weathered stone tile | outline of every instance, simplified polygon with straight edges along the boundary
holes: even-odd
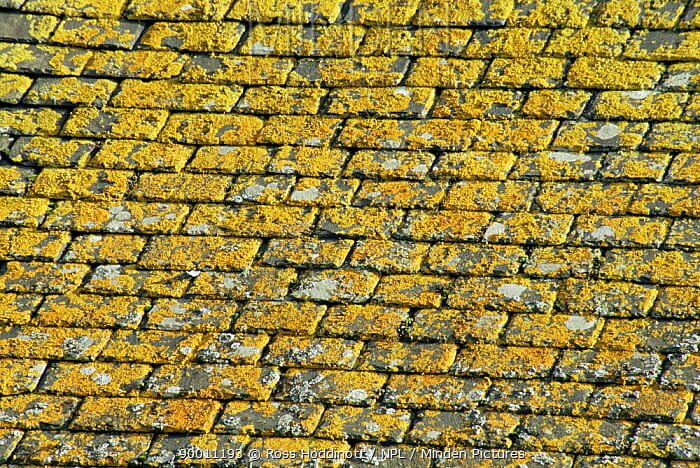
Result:
[[[345,239],[320,239],[308,237],[294,239],[271,239],[261,259],[263,263],[273,266],[288,266],[312,268],[339,268],[343,263],[353,245],[353,241]]]
[[[298,87],[268,86],[247,87],[244,96],[236,104],[236,109],[246,113],[275,115],[280,114],[316,114],[327,91],[322,89]]]
[[[348,152],[344,150],[332,148],[299,146],[295,147],[289,146],[281,146],[274,154],[266,169],[272,173],[287,174],[296,174],[304,176],[327,177],[334,177],[339,175],[348,156]]]
[[[143,81],[126,79],[121,82],[118,93],[111,100],[111,104],[118,107],[155,108],[194,111],[202,111],[229,112],[242,94],[242,87],[211,84],[183,84],[171,81]]]
[[[215,432],[249,435],[307,437],[313,433],[318,424],[324,409],[322,405],[314,404],[279,402],[261,402],[231,401],[226,406],[218,422],[214,428]]]
[[[452,282],[450,278],[445,278],[438,276],[405,274],[407,275],[389,275],[382,277],[373,295],[373,301],[381,303],[412,307],[440,307],[444,295],[450,287]]]
[[[240,315],[235,322],[235,331],[248,332],[252,330],[265,330],[273,333],[278,332],[288,332],[300,335],[313,335],[319,322],[326,311],[326,306],[307,302],[275,301],[249,301],[242,309]]]
[[[446,373],[454,360],[457,352],[457,346],[452,344],[428,344],[378,341],[367,343],[357,365],[359,370],[372,370],[390,372],[428,373]]]
[[[381,407],[373,409],[351,406],[333,406],[325,411],[318,427],[315,432],[315,436],[344,440],[353,439],[395,442],[401,442],[411,422],[411,412]]]
[[[516,380],[499,380],[491,386],[485,405],[497,411],[503,411],[560,415],[581,415],[587,408],[589,398],[594,389],[592,385],[573,383],[550,382],[539,380],[520,381]]]
[[[255,364],[261,357],[263,349],[270,339],[266,334],[244,334],[216,333],[204,335],[196,353],[196,359],[198,362],[211,363],[225,363],[235,365],[240,365]]]
[[[366,340],[377,339],[397,339],[402,326],[409,321],[408,308],[398,308],[367,304],[358,305],[353,304],[349,305],[340,305],[329,308],[320,325],[319,331],[322,335],[337,336]]]
[[[325,270],[309,271],[302,274],[299,283],[291,295],[298,299],[320,301],[361,303],[368,300],[379,281],[379,275],[370,271],[343,269],[341,270]]]
[[[631,151],[608,152],[605,158],[604,168],[599,172],[605,179],[614,179],[645,180],[660,181],[671,158],[670,153],[654,153]]]
[[[190,358],[201,339],[202,334],[152,330],[117,330],[102,351],[100,358],[111,361],[124,362],[138,362],[158,364],[167,364],[176,358],[184,361]]]
[[[516,346],[509,346],[505,347],[487,344],[468,345],[460,351],[452,368],[457,375],[482,376],[515,379],[526,379],[540,377],[546,377],[555,364],[559,351],[553,348]]]
[[[108,265],[100,265],[93,271],[88,280],[82,287],[83,292],[111,295],[143,295],[149,297],[181,297],[187,289],[193,276],[185,272],[158,270],[138,270],[133,267],[124,267],[120,265],[110,264]]]
[[[629,386],[619,387],[611,386],[596,390],[591,396],[589,410],[586,412],[595,418],[643,420],[674,422],[682,422],[693,397],[692,392],[684,390],[660,390],[651,388],[647,386]],[[662,406],[658,402],[663,402]]]
[[[455,412],[427,410],[419,413],[417,421],[413,426],[408,435],[408,441],[441,446],[451,443],[470,445],[489,446],[502,448],[511,446],[511,441],[508,436],[515,430],[519,423],[519,417],[508,413],[502,413],[482,412],[478,410]]]
[[[315,402],[319,401],[332,404],[346,404],[368,406],[376,402],[388,377],[381,373],[353,371],[289,369],[282,379],[282,386],[278,394],[280,398],[297,402]]]
[[[86,363],[74,363],[60,362],[51,365],[46,371],[45,376],[41,383],[41,390],[60,395],[85,396],[95,395],[102,396],[121,396],[136,395],[152,369],[149,365],[94,362]]]
[[[196,204],[184,227],[184,233],[192,235],[229,235],[251,237],[301,237],[309,234],[316,215],[316,208],[304,207],[262,205],[252,206],[231,206],[212,204]]]
[[[589,348],[594,345],[603,327],[604,320],[592,315],[570,315],[558,314],[554,315],[536,314],[520,314],[512,317],[508,324],[503,339],[506,344],[520,346],[529,345],[556,348]]]
[[[564,281],[557,297],[557,306],[563,310],[571,313],[594,314],[607,317],[633,317],[646,316],[657,298],[657,289],[651,286],[617,281],[607,281],[584,279],[572,279]]]
[[[141,236],[133,235],[111,234],[88,234],[76,236],[72,241],[69,248],[63,258],[66,261],[90,263],[136,263],[141,252],[146,243],[146,239]]]
[[[423,309],[418,311],[413,318],[409,326],[405,324],[405,328],[409,328],[408,334],[412,339],[443,342],[471,343],[475,342],[484,343],[491,343],[497,340],[508,319],[507,314],[482,310],[472,310],[466,311],[441,308],[439,309]]]
[[[553,374],[556,379],[598,383],[639,384],[649,385],[655,381],[661,372],[662,358],[656,354],[639,352],[632,350],[607,350],[593,349],[591,350],[565,350],[555,368]]]
[[[132,49],[144,28],[140,23],[108,19],[89,19],[69,18],[62,20],[51,37],[52,41],[60,44],[83,47],[111,48]]]
[[[0,323],[10,325],[25,325],[31,320],[32,316],[42,301],[42,296],[29,294],[0,293]]]
[[[674,424],[642,423],[637,430],[635,439],[631,447],[630,452],[635,455],[650,457],[669,458],[680,460],[697,460],[700,456],[698,445],[698,430],[697,426],[681,424]]]
[[[465,243],[435,243],[430,249],[425,262],[427,270],[437,273],[446,273],[465,274],[477,276],[493,275],[502,276],[511,276],[516,274],[520,266],[527,258],[525,250],[517,246],[483,246]]]
[[[43,395],[25,394],[27,395],[7,396],[0,397],[0,426],[4,427],[25,429],[44,428],[58,429],[66,425],[77,407],[80,400],[76,398]]]
[[[239,175],[231,185],[226,200],[236,203],[255,203],[275,205],[283,204],[287,199],[296,179],[293,175],[270,175],[266,176],[250,175]]]
[[[10,261],[5,264],[5,268],[0,277],[0,289],[7,292],[30,293],[42,293],[46,294],[65,293],[77,289],[85,276],[90,271],[90,266],[74,263],[64,263],[58,264],[42,262],[22,262]]]
[[[668,388],[685,388],[696,393],[700,388],[700,356],[692,354],[669,355],[670,366],[664,372],[660,379],[661,386]]]
[[[360,184],[359,179],[299,178],[294,186],[289,197],[289,203],[292,204],[306,206],[319,206],[323,207],[349,205]]]
[[[285,297],[291,284],[296,280],[297,274],[292,268],[280,269],[268,267],[259,267],[244,270],[240,273],[218,272],[205,272],[198,274],[188,292],[190,294],[235,299],[270,300],[281,300]]]
[[[204,331],[227,331],[237,314],[237,305],[231,302],[188,298],[186,299],[159,299],[153,302],[148,314],[144,327],[148,329],[158,329],[162,330],[195,332]]]
[[[153,236],[138,261],[139,267],[151,269],[206,270],[240,270],[250,266],[261,244],[261,240],[245,238],[241,239],[225,237],[165,236]],[[208,188],[213,188],[208,184]]]
[[[140,39],[140,44],[153,49],[166,50],[171,49],[198,52],[230,52],[236,45],[245,31],[245,26],[238,22],[157,22],[151,24]]]
[[[62,327],[89,327],[134,329],[139,325],[146,309],[150,304],[149,300],[133,296],[104,296],[88,294],[69,293],[64,295],[46,296],[35,318],[36,323],[41,326]]]
[[[5,396],[9,395],[29,393],[33,392],[36,388],[47,366],[47,362],[40,360],[8,358],[4,358],[0,360],[0,394]]]
[[[374,240],[368,240],[358,241],[355,245],[350,260],[350,265],[354,267],[368,268],[387,273],[417,273],[428,250],[430,244],[411,242],[397,241]]]
[[[475,407],[485,399],[490,383],[489,379],[477,379],[461,378],[444,375],[403,375],[399,374],[390,376],[383,398],[384,403],[395,405],[400,408],[425,408],[447,410],[466,410]]]
[[[354,341],[336,338],[318,338],[291,336],[278,336],[268,347],[264,362],[283,367],[299,367],[329,369],[352,369],[364,344],[359,341]]]
[[[378,179],[424,179],[429,172],[435,158],[431,153],[420,151],[402,151],[380,150],[378,151],[359,151],[355,152],[345,168],[344,175],[354,177]]]

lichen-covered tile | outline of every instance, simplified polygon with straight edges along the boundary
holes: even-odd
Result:
[[[451,291],[447,303],[452,307],[478,311],[496,310],[505,312],[546,313],[551,312],[559,287],[557,282],[545,280],[539,280],[522,277],[502,278],[479,277],[458,278]]]
[[[167,432],[207,432],[212,426],[221,406],[219,402],[208,400],[186,399],[118,398],[86,397],[71,424],[71,429],[78,430],[100,431]]]
[[[322,100],[328,92],[326,90],[314,88],[301,88],[274,86],[258,86],[247,88],[243,96],[236,105],[236,109],[242,112],[256,114],[315,114],[319,110]]]
[[[589,215],[582,215],[577,218],[570,240],[573,245],[610,246],[614,247],[659,246],[663,243],[669,230],[669,221],[662,218],[656,218],[629,216],[621,217],[608,217]]]
[[[650,385],[655,382],[662,369],[662,357],[656,354],[639,352],[627,349],[623,350],[608,350],[593,349],[589,350],[564,350],[552,374],[557,380],[569,380],[579,382],[634,384]]]
[[[593,419],[564,416],[533,415],[525,417],[517,433],[517,445],[523,448],[533,450],[548,450],[577,453],[611,454],[620,453],[627,449],[634,424],[629,422],[610,421],[602,419]]]
[[[587,56],[616,57],[621,55],[630,37],[630,32],[626,29],[619,29],[600,27],[585,27],[587,28],[577,29],[567,28],[554,31],[553,35],[547,46],[547,53],[557,56]]]
[[[503,339],[506,344],[520,346],[540,346],[556,348],[589,348],[594,345],[603,327],[604,320],[593,315],[571,315],[557,314],[553,315],[537,314],[519,314],[512,317],[507,326]]]
[[[85,292],[109,295],[113,294],[120,295],[144,295],[150,297],[181,297],[185,292],[190,282],[192,275],[184,272],[175,272],[159,270],[146,271],[138,270],[134,267],[115,264],[97,266],[81,289]]]
[[[516,244],[543,244],[558,245],[564,243],[574,219],[572,215],[553,215],[533,213],[517,212],[515,213],[502,213],[494,217],[484,234],[485,242]]]
[[[586,26],[594,12],[596,5],[596,1],[590,0],[576,1],[578,0],[558,0],[554,2],[539,0],[516,0],[513,8],[513,12],[508,21],[509,24],[528,27],[539,27],[562,28],[568,27],[579,28]]]
[[[91,268],[87,265],[68,263],[22,262],[10,261],[5,264],[5,268],[0,275],[0,289],[6,292],[31,293],[64,293],[77,289]]]
[[[631,349],[664,353],[697,353],[700,348],[700,330],[690,321],[643,319],[624,319],[608,320],[596,345],[597,348],[619,350]]]
[[[692,185],[684,186],[671,186],[667,185],[650,183],[641,186],[637,192],[629,208],[629,212],[633,214],[646,215],[662,215],[675,217],[682,216],[687,216],[696,217],[700,216],[700,211],[696,202],[700,191],[697,187]]]
[[[47,362],[39,360],[8,358],[0,359],[0,394],[4,396],[18,394],[30,393],[35,390],[47,366]]]
[[[344,239],[322,239],[306,237],[295,239],[271,239],[268,244],[261,258],[262,263],[273,266],[289,266],[313,268],[339,268],[344,262],[353,245],[353,241]]]
[[[65,328],[26,326],[18,326],[14,327],[3,327],[0,333],[0,356],[7,357],[85,361],[94,360],[109,339],[112,331],[101,329]]]
[[[2,86],[2,90],[0,93],[0,102],[11,104],[18,104],[22,98],[32,85],[32,78],[26,76],[4,73],[0,73],[0,85]]]
[[[574,466],[577,468],[590,468],[607,464],[627,468],[643,467],[646,468],[661,468],[667,466],[665,461],[646,458],[640,458],[628,456],[604,455],[595,456],[593,455],[580,455],[576,457],[576,463]],[[671,466],[675,466],[672,462]],[[679,468],[683,467],[675,467]]]
[[[122,21],[111,19],[90,19],[68,18],[61,22],[51,36],[51,41],[64,45],[86,47],[132,49],[144,28],[141,24],[134,22]]]
[[[424,243],[387,241],[381,240],[369,240],[357,241],[350,259],[350,265],[354,267],[369,268],[382,272],[405,273],[417,273],[420,268],[423,258],[427,252],[429,245]]]
[[[366,340],[381,339],[398,339],[402,326],[409,321],[408,308],[399,308],[368,304],[358,305],[353,304],[349,305],[341,305],[329,308],[320,325],[319,332],[323,336],[336,336]]]
[[[349,439],[370,440],[385,442],[401,442],[411,422],[411,412],[398,410],[392,408],[380,407],[372,409],[352,406],[341,406],[326,409],[319,425],[315,432],[315,436],[345,440]]]
[[[378,207],[359,208],[355,207],[341,207],[337,208],[327,208],[322,210],[316,227],[320,233],[326,233],[337,236],[386,239],[392,236],[396,232],[403,221],[404,215],[404,210],[389,209]]]
[[[536,197],[536,202],[542,210],[549,213],[617,215],[625,214],[632,198],[638,190],[637,186],[631,183],[620,183],[614,182],[608,183],[596,182],[582,183],[543,183]]]
[[[294,69],[289,75],[288,84],[294,86],[352,87],[365,86],[396,86],[401,81],[409,66],[409,59],[405,57],[356,57],[352,58],[337,58],[299,59]],[[363,72],[358,74],[354,71],[359,69]]]
[[[123,328],[132,329],[138,326],[144,314],[145,309],[150,306],[150,302],[146,299],[130,296],[102,296],[87,294],[68,293],[64,295],[47,296],[36,314],[35,321],[38,325],[56,327],[82,327]]]
[[[664,69],[661,64],[649,61],[636,61],[597,57],[582,57],[575,60],[569,69],[567,77],[567,85],[571,87],[628,90],[651,89],[659,80]]]
[[[697,392],[700,390],[700,356],[693,354],[679,354],[669,356],[669,365],[660,378],[660,384],[666,388],[685,388],[690,391]]]
[[[645,138],[645,145],[653,151],[658,150],[697,151],[700,147],[700,124],[690,123],[666,122],[662,122],[653,124],[650,131]]]
[[[35,45],[16,43],[0,42],[0,67],[5,71],[35,73],[54,75],[79,75],[92,55],[93,51],[63,47],[44,45]]]
[[[310,233],[317,212],[316,208],[266,205],[242,206],[231,206],[211,204],[196,204],[183,229],[186,234],[195,235],[218,235],[223,234],[250,237],[301,237]]]
[[[366,29],[366,33],[359,49],[359,55],[416,56],[460,56],[467,46],[472,35],[472,30],[446,27],[442,28],[420,28],[416,29],[393,27],[375,26]]]
[[[5,195],[24,195],[36,176],[36,172],[32,169],[14,166],[0,166],[0,194]]]
[[[422,3],[412,23],[419,26],[444,26],[448,25],[463,26],[478,26],[491,27],[504,26],[513,9],[514,0],[496,0],[490,1],[478,0],[463,6],[459,6],[447,0],[434,0]]]
[[[692,319],[700,316],[700,290],[696,288],[686,287],[664,287],[659,294],[659,296],[652,309],[651,316],[663,318]]]
[[[204,111],[229,112],[242,93],[242,88],[235,86],[228,86],[212,84],[186,84],[169,81],[144,81],[127,79],[121,82],[118,93],[111,99],[110,104],[119,107],[156,108],[192,111]]]
[[[508,315],[494,311],[478,310],[469,310],[469,311],[442,308],[438,309],[422,309],[415,313],[411,322],[402,326],[407,332],[410,339],[443,342],[474,343],[472,342],[491,343],[497,340],[508,319]]]
[[[135,364],[94,362],[84,363],[77,363],[59,362],[51,365],[46,371],[40,387],[41,391],[59,395],[84,396],[96,395],[103,396],[126,396],[138,394],[146,378],[153,371],[149,365]]]
[[[326,26],[307,26],[288,24],[257,24],[252,26],[250,33],[246,38],[240,49],[240,54],[249,55],[302,56],[328,56],[353,57],[364,35],[364,28],[346,24],[333,24]]]
[[[665,170],[671,159],[671,153],[629,151],[608,152],[605,156],[605,163],[600,173],[605,179],[624,180],[643,180],[660,181],[664,176]]]
[[[170,116],[159,138],[161,141],[205,145],[245,145],[255,143],[256,137],[263,125],[262,120],[256,117],[231,114],[193,113],[177,113]]]
[[[547,89],[545,90],[536,90],[529,93],[526,101],[522,108],[522,112],[527,116],[543,119],[556,118],[564,118],[568,119],[577,118],[582,114],[591,94],[585,91],[567,89],[555,90]]]
[[[244,366],[235,366],[211,364],[172,365],[168,364],[161,367],[148,377],[145,390],[141,393],[145,396],[217,399],[241,399],[264,400],[268,399],[280,376],[276,368],[270,367]]]
[[[284,367],[299,367],[329,369],[350,369],[354,366],[363,344],[361,341],[355,341],[337,338],[317,338],[293,336],[279,336],[268,345],[267,352],[263,362]]]
[[[250,440],[245,436],[236,436],[211,434],[191,435],[174,434],[159,436],[155,439],[150,447],[148,456],[144,462],[149,466],[157,466],[176,463],[189,464],[201,462],[202,459],[214,458],[225,459],[227,463],[236,463],[243,455],[243,449]],[[143,458],[139,461],[143,462]]]
[[[111,361],[122,362],[138,362],[158,364],[165,364],[171,362],[174,358],[184,362],[191,357],[196,347],[199,343],[202,335],[197,333],[187,333],[155,330],[117,330],[102,351],[100,358]]]
[[[43,227],[50,229],[64,229],[87,232],[103,231],[121,233],[144,233],[149,234],[158,233],[162,234],[175,232],[183,222],[189,210],[188,205],[165,203],[148,203],[124,201],[118,202],[105,202],[74,201],[70,202],[59,202],[47,217]]]
[[[446,373],[455,359],[457,352],[457,345],[451,344],[412,343],[380,341],[368,342],[359,358],[357,369],[362,370],[369,370],[389,372],[416,373]]]
[[[548,376],[556,361],[559,350],[552,348],[517,346],[500,346],[489,344],[471,344],[460,350],[452,369],[457,375],[482,376],[515,379],[528,379]]]
[[[406,275],[387,275],[382,277],[377,287],[373,296],[373,301],[381,303],[412,307],[439,307],[446,292],[450,287],[452,282],[451,279],[438,276],[420,275],[404,274]]]
[[[481,133],[479,131],[482,122],[478,120],[427,119],[418,122],[414,125],[408,125],[410,121],[399,122],[399,129],[403,126],[410,129],[406,139],[406,148],[411,149],[445,151],[461,151],[467,149],[471,143],[479,141]]]
[[[95,464],[103,466],[125,466],[130,462],[134,462],[145,457],[151,442],[152,434],[100,434],[92,432],[47,432],[37,431],[28,431],[14,453],[12,460],[24,463],[34,463],[40,466],[48,466],[55,463],[62,464]]]
[[[72,241],[69,248],[62,259],[65,261],[91,263],[135,263],[147,241],[144,237],[135,235],[105,234],[89,234],[76,236]]]
[[[81,105],[101,107],[105,106],[117,86],[116,82],[104,79],[88,78],[66,77],[62,78],[37,78],[24,99],[25,103],[40,105],[48,105],[71,106]]]
[[[226,17],[236,19],[257,22],[281,22],[281,24],[308,23],[318,23],[325,24],[335,22],[339,17],[343,2],[339,0],[322,0],[316,3],[306,3],[287,0],[273,0],[266,2],[258,2],[254,0],[241,0],[236,2]]]
[[[396,374],[390,376],[383,398],[384,403],[397,406],[399,408],[424,408],[448,410],[467,410],[475,407],[484,400],[491,384],[488,379],[479,379],[461,378],[445,375],[406,375]]]
[[[630,27],[653,28],[672,28],[676,23],[684,10],[685,2],[677,0],[665,0],[657,2],[646,0],[626,0],[622,1],[607,1],[602,4],[596,19],[598,23],[604,25]]]
[[[268,172],[283,174],[298,174],[304,176],[310,176],[335,177],[340,175],[348,156],[348,152],[344,150],[332,148],[324,148],[301,146],[296,147],[288,146],[281,146],[275,153],[266,168]]]
[[[398,149],[409,149],[408,138],[416,127],[418,121],[412,120],[378,119],[372,118],[362,119],[358,117],[346,120],[338,137],[339,144],[345,147],[393,150]],[[466,132],[466,136],[458,138],[456,142],[465,141],[467,145],[471,140],[470,133]],[[434,135],[426,131],[423,139],[426,143]]]
[[[676,460],[697,461],[700,457],[700,430],[698,426],[683,424],[640,423],[630,450],[631,454],[647,457],[670,458]]]
[[[320,206],[325,207],[343,205],[349,205],[360,184],[359,179],[344,179],[312,178],[299,178],[290,194],[289,199],[289,204],[308,206]]]
[[[31,42],[46,42],[59,21],[56,17],[45,15],[38,15],[4,12],[0,16],[0,39],[12,41]]]
[[[227,237],[160,236],[151,237],[151,239],[147,247],[139,259],[138,266],[148,269],[208,270],[239,270],[250,266],[261,244],[259,239],[239,239]]]
[[[443,182],[425,181],[420,182],[406,181],[377,181],[365,180],[355,195],[353,201],[353,206],[386,206],[400,208],[436,208],[444,197],[447,185]]]
[[[432,167],[435,156],[429,152],[419,151],[402,151],[380,150],[378,151],[358,151],[354,153],[344,170],[344,175],[348,176],[375,179],[424,179]]]
[[[500,152],[483,152],[471,151],[469,152],[443,153],[438,157],[437,161],[432,168],[431,172],[435,177],[462,180],[504,180],[507,176],[516,160],[516,156],[512,153]]]
[[[408,441],[426,444],[443,446],[451,444],[487,446],[503,448],[511,445],[510,435],[515,431],[519,424],[520,417],[507,413],[483,412],[479,410],[456,412],[426,410],[418,414],[417,420],[413,425],[408,435]]]
[[[196,353],[196,361],[207,363],[223,363],[233,365],[244,365],[255,364],[260,358],[264,348],[269,341],[269,337],[263,333],[257,334],[246,334],[216,333],[204,335]]]
[[[235,322],[235,331],[248,332],[255,330],[264,330],[272,333],[281,332],[286,332],[298,335],[313,335],[319,322],[326,311],[326,306],[308,302],[276,301],[250,301],[243,307],[239,316]]]
[[[300,466],[300,463],[318,463],[321,459],[324,467],[337,468],[344,466],[344,461],[352,453],[350,444],[344,441],[338,441],[316,438],[283,438],[267,437],[269,438],[254,439],[247,447],[249,451],[243,461],[247,465],[259,467],[273,467],[288,468]],[[290,455],[285,458],[276,457],[276,453],[286,453]],[[251,457],[251,452],[256,455]]]
[[[586,122],[564,121],[561,126],[553,143],[553,147],[558,150],[586,151],[590,150],[627,149],[636,149],[641,143],[649,127],[648,123],[615,122],[595,121]]]
[[[0,462],[5,462],[9,461],[10,456],[15,450],[19,442],[23,438],[24,432],[19,430],[9,429],[0,429]]]
[[[571,278],[564,282],[557,298],[557,306],[563,310],[572,313],[595,314],[608,317],[631,317],[646,316],[657,298],[657,289],[651,286],[615,281],[581,280]]]
[[[58,111],[47,108],[14,108],[0,108],[0,128],[3,134],[12,135],[31,135],[52,136],[58,134],[66,111]]]
[[[435,91],[429,88],[398,87],[396,88],[341,88],[332,90],[329,96],[328,113],[346,116],[381,116],[386,117],[390,116],[405,117],[425,117],[431,108],[435,95]],[[458,114],[453,117],[461,118]]]
[[[379,280],[379,275],[371,271],[348,269],[338,270],[310,270],[305,272],[300,276],[298,284],[292,294],[295,298],[314,301],[362,303],[369,299]]]
[[[128,190],[133,173],[129,171],[97,170],[92,169],[44,168],[33,183],[31,193],[36,196],[57,199],[113,200],[122,198]]]
[[[127,0],[106,1],[102,0],[97,1],[93,0],[69,0],[58,3],[52,0],[27,0],[23,2],[22,9],[26,11],[58,15],[73,16],[82,16],[99,18],[106,17],[118,17],[122,10]]]
[[[674,63],[669,65],[663,78],[659,84],[659,88],[663,90],[676,91],[700,90],[700,72],[698,72],[697,67],[694,63]]]
[[[478,60],[469,60],[454,58],[419,57],[411,69],[405,82],[408,86],[436,87],[445,88],[469,88],[474,86],[478,82],[486,67],[487,62]]]
[[[49,208],[49,200],[45,199],[33,198],[4,197],[0,195],[0,225],[7,226],[23,226],[36,228],[45,219],[45,214]]]
[[[198,52],[230,52],[236,45],[245,31],[245,26],[237,22],[205,22],[201,21],[195,22],[157,22],[151,24],[140,39],[140,44],[149,48],[161,50],[171,49]]]
[[[245,56],[217,54],[203,54],[191,56],[187,66],[179,78],[184,82],[258,85],[283,85],[295,63],[293,59],[272,57]]]
[[[637,59],[669,61],[695,61],[700,59],[700,33],[697,31],[665,31],[648,30],[644,31],[637,31],[628,44],[624,56]]]
[[[332,404],[347,404],[365,406],[371,405],[378,400],[388,376],[380,373],[354,371],[324,370],[289,369],[284,375],[281,388],[278,392],[278,397],[296,402],[315,402],[319,401]]]
[[[324,409],[322,405],[314,404],[279,402],[263,402],[231,401],[226,406],[218,422],[213,429],[215,432],[252,435],[307,437],[313,433],[318,424]]]
[[[695,93],[691,96],[688,103],[685,107],[683,115],[683,120],[692,121],[696,121],[700,120],[700,94]]]
[[[84,68],[84,74],[90,76],[99,76],[129,78],[156,79],[164,79],[176,77],[181,73],[185,61],[185,57],[175,52],[165,51],[136,50],[132,51],[108,51],[94,51]]]
[[[425,262],[427,270],[437,273],[454,273],[481,276],[486,275],[509,276],[516,274],[521,264],[527,257],[525,250],[517,246],[487,246],[465,243],[436,243],[431,248]]]
[[[563,246],[565,247],[538,247],[534,248],[524,266],[524,273],[529,276],[552,278],[582,277],[586,278],[598,270],[603,262],[600,250],[596,249],[571,247]]]
[[[259,142],[280,145],[322,146],[331,140],[343,121],[339,119],[313,116],[312,117],[288,115],[272,115],[265,123],[257,139]]]
[[[498,58],[494,59],[484,79],[484,83],[490,86],[499,87],[534,88],[554,88],[561,84],[564,78],[567,60],[551,57],[530,57],[526,59],[520,58],[508,59]]]
[[[458,211],[444,210],[436,211],[420,210],[410,210],[397,236],[408,239],[423,241],[472,241],[480,239],[491,218],[491,214],[483,212]]]
[[[475,118],[508,118],[514,115],[522,105],[523,94],[517,91],[482,89],[467,90],[461,89],[446,89],[441,92],[432,113],[433,117],[449,117],[462,119]]]
[[[29,323],[35,311],[42,301],[42,296],[38,295],[7,293],[0,293],[0,323],[10,325],[24,325]]]
[[[668,422],[682,422],[693,397],[692,392],[684,390],[662,390],[651,388],[647,386],[625,386],[621,387],[611,386],[596,390],[591,396],[590,403],[587,414],[597,418],[618,419],[645,420]],[[663,406],[659,404],[662,400]]]
[[[152,140],[156,138],[161,129],[165,124],[168,113],[163,110],[117,108],[102,109],[87,107],[73,109],[62,130],[63,135],[75,137],[98,138],[127,138]]]
[[[296,280],[296,272],[292,269],[280,269],[264,267],[245,269],[241,273],[218,272],[205,272],[198,274],[188,293],[191,294],[236,299],[271,300],[280,300],[286,296],[291,283]]]
[[[509,380],[499,380],[491,386],[485,406],[498,411],[522,412],[539,414],[572,415],[576,416],[582,414],[588,406],[588,400],[594,389],[592,385],[564,382],[550,382],[542,380],[517,381]]]
[[[153,302],[143,328],[176,331],[198,332],[203,331],[227,331],[236,315],[237,307],[233,302],[185,298],[187,299],[159,299]]]
[[[229,1],[191,0],[169,0],[165,1],[145,0],[130,0],[124,13],[127,18],[141,20],[158,19],[164,19],[185,21],[200,20],[222,20],[229,9],[231,2]]]
[[[674,120],[680,117],[688,97],[686,93],[672,93],[656,91],[603,91],[596,96],[592,110],[593,117],[603,119],[648,120]]]
[[[20,228],[13,232],[7,244],[7,248],[1,256],[10,259],[20,259],[46,261],[56,261],[70,242],[70,234],[62,231],[36,231],[32,229]]]
[[[584,153],[552,151],[525,154],[519,157],[510,175],[511,178],[521,179],[536,179],[545,181],[562,180],[593,180],[600,169],[603,156],[601,153]]]
[[[247,146],[200,146],[197,151],[194,157],[187,166],[188,172],[225,173],[236,174],[247,173],[264,173],[266,165],[270,159],[270,151],[267,147]]]
[[[684,183],[696,183],[700,182],[700,158],[693,153],[679,153],[673,160],[669,169],[667,177],[669,181]]]
[[[697,286],[700,279],[700,252],[694,252],[650,250],[634,250],[612,249],[607,252],[604,264],[600,272],[603,278],[641,281],[664,284],[683,286]]]
[[[281,204],[286,200],[296,180],[295,176],[287,175],[270,175],[266,176],[250,175],[239,175],[229,189],[226,199],[235,203],[243,203],[247,202],[276,205]]]
[[[518,28],[507,28],[489,29],[483,29],[475,30],[471,41],[461,55],[469,58],[512,57],[520,57],[524,55],[536,55],[542,52],[550,33],[547,29]]]
[[[106,140],[94,156],[90,159],[89,166],[111,169],[131,169],[142,170],[177,171],[181,170],[194,152],[193,148],[181,145],[131,140]]]
[[[532,151],[542,151],[547,149],[559,125],[559,121],[549,120],[521,119],[507,119],[503,120],[494,120],[482,121],[479,130],[473,139],[473,149],[481,151],[517,151],[521,152]]]

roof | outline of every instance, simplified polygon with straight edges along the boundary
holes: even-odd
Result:
[[[555,466],[690,467],[700,459],[700,2],[688,0],[0,0],[0,464],[48,466],[215,464],[233,466],[299,466],[314,459],[322,466]]]

